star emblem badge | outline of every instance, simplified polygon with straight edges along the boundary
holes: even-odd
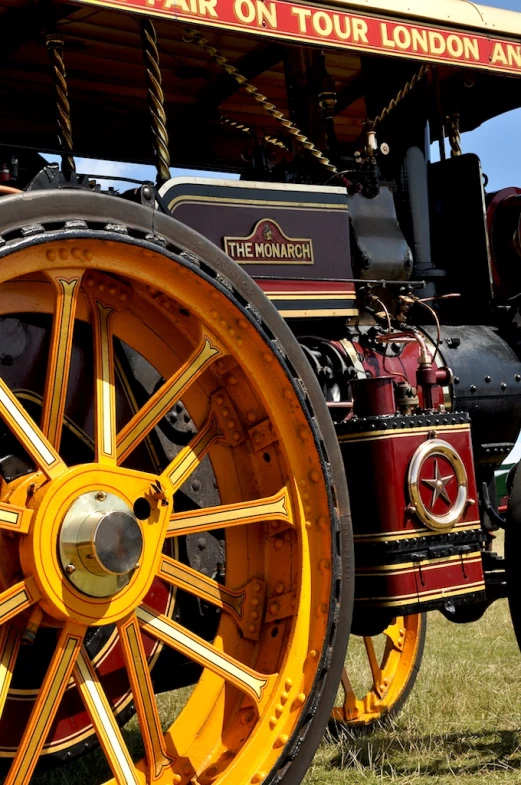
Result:
[[[438,460],[434,459],[434,479],[421,479],[421,482],[433,489],[431,504],[431,508],[433,508],[436,502],[440,497],[449,504],[452,504],[450,497],[447,491],[446,487],[454,477],[454,475],[442,476],[440,470]]]

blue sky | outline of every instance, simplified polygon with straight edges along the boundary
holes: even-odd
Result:
[[[464,152],[474,152],[481,158],[483,170],[489,177],[488,191],[494,191],[504,187],[515,185],[521,186],[521,109],[491,120],[474,132],[462,135],[462,145]],[[78,171],[93,174],[116,174],[151,180],[155,179],[154,167],[77,159]],[[482,4],[521,12],[521,0],[485,0]],[[191,172],[187,170],[172,170],[172,175],[193,174],[203,176],[202,172]],[[223,175],[207,172],[205,176],[222,177]],[[50,156],[45,156],[50,160],[59,160]]]
[[[492,120],[482,126],[474,132],[463,135],[462,140],[462,146],[465,152],[474,152],[481,158],[483,170],[489,177],[488,191],[494,191],[507,186],[521,185],[521,158],[520,154],[521,134],[521,110],[516,110]],[[521,12],[521,0],[485,0],[480,4]]]

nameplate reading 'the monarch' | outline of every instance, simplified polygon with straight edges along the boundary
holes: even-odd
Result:
[[[313,241],[309,238],[293,238],[286,236],[277,222],[271,219],[261,219],[256,223],[251,234],[245,237],[232,237],[228,236],[223,238],[223,246],[226,253],[235,261],[241,264],[285,264],[312,265],[314,261],[313,250]]]

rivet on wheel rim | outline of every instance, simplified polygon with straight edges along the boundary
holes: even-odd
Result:
[[[0,687],[1,734],[6,757],[18,748],[5,785],[28,783],[39,754],[69,742],[58,726],[64,705],[80,698],[117,781],[128,782],[167,782],[260,782],[270,773],[296,730],[314,684],[330,626],[334,551],[329,523],[334,514],[315,432],[289,375],[270,340],[242,302],[194,265],[133,241],[97,240],[93,235],[75,239],[50,241],[7,254],[1,262],[0,309],[3,317],[21,316],[50,330],[47,376],[40,389],[17,388],[15,370],[0,374],[0,414],[25,451],[30,472],[3,486],[0,508],[0,529],[9,534],[9,563],[0,565],[0,657],[6,673]],[[84,647],[87,628],[107,629],[115,624],[109,647],[125,666],[145,748],[145,759],[135,765],[114,717],[114,699],[99,664]],[[201,677],[174,723],[163,733],[149,670],[154,645],[163,644],[202,667]],[[36,653],[42,632],[57,639],[25,727],[10,729],[11,744],[5,741],[16,699],[10,678],[26,626],[39,615],[33,646]],[[222,531],[225,544],[225,582],[201,573],[177,558],[178,550],[167,545],[193,534]],[[173,587],[221,610],[215,639],[208,641],[173,617],[170,603],[153,601],[155,586],[167,596]],[[196,426],[196,434],[175,454],[165,446],[157,467],[140,456],[159,425],[180,399]],[[144,404],[130,411],[117,370],[117,350],[125,346],[162,377]],[[188,511],[176,510],[176,495],[205,458],[210,460],[220,504]],[[93,451],[92,462],[65,459],[69,431],[80,432]],[[118,518],[118,536],[108,537],[105,524]],[[78,357],[76,333],[89,336]],[[146,517],[135,514],[137,500],[144,500]],[[78,383],[78,362],[83,362],[83,378],[93,385]],[[135,547],[132,566],[120,554]],[[82,408],[81,398],[95,403]]]

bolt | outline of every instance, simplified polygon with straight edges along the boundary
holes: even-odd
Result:
[[[145,186],[142,191],[143,195],[146,199],[151,199],[152,195],[152,192],[150,188],[151,187]]]
[[[103,501],[106,499],[107,495],[105,492],[97,492],[95,497],[97,501]]]
[[[140,563],[138,562],[136,562],[134,566],[134,569],[138,569],[140,567]]]
[[[71,575],[76,571],[76,567],[71,563],[69,563],[66,567],[66,573],[70,575]]]

